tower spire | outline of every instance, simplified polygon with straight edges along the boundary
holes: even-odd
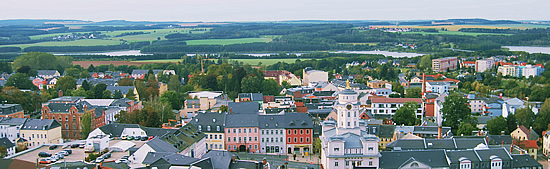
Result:
[[[346,89],[350,89],[350,82],[348,78],[346,81]]]

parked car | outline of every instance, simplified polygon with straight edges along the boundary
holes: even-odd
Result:
[[[63,151],[67,152],[69,155],[72,154],[72,150],[70,149],[64,149]]]
[[[67,145],[63,145],[62,148],[63,149],[64,149],[70,146],[71,145],[65,144]]]
[[[41,157],[48,157],[52,156],[52,154],[45,152],[39,152],[38,156]]]
[[[124,156],[120,159],[128,159],[130,157],[128,156]]]
[[[53,150],[57,148],[59,146],[55,145],[51,145],[50,147],[49,145],[49,150]]]
[[[155,137],[153,136],[151,136],[147,139],[150,140],[151,140]]]
[[[49,159],[45,158],[44,159],[40,159],[39,163],[42,164],[50,164],[51,162]]]
[[[121,159],[114,162],[118,163],[128,163],[128,160],[126,159]]]
[[[85,146],[85,144],[83,143],[81,144],[79,144],[79,148],[84,148]]]
[[[64,155],[60,154],[57,154],[55,157],[58,159],[64,159]]]
[[[129,138],[126,136],[121,136],[121,140],[127,140]]]
[[[107,153],[106,153],[102,156],[104,159],[108,159],[111,158],[111,153],[109,152]]]
[[[141,136],[136,136],[134,139],[137,141],[139,141],[141,138]]]
[[[147,141],[148,139],[148,137],[141,137],[141,141]]]
[[[79,146],[79,144],[73,144],[69,147],[74,148],[80,147]]]
[[[95,163],[100,163],[104,161],[104,158],[102,157],[98,157],[97,159],[96,157]]]
[[[56,154],[60,154],[65,156],[69,155],[69,153],[65,151],[59,151],[61,152],[57,152]]]
[[[48,159],[53,163],[57,162],[58,158],[57,160],[57,157],[54,156],[46,158]]]
[[[134,136],[130,136],[129,135],[128,140],[133,140],[134,138]]]

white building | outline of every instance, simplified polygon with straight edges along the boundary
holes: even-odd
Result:
[[[303,69],[303,80],[302,82],[304,86],[309,86],[309,83],[313,82],[317,82],[321,81],[324,82],[328,82],[328,72],[317,70],[312,70],[314,69],[310,67],[306,67],[308,68]]]
[[[8,139],[4,137],[2,138],[0,138],[0,146],[5,146],[6,148],[7,153],[6,156],[10,156],[15,154],[16,152],[16,144]]]
[[[543,137],[543,145],[542,147],[543,151],[543,155],[548,156],[550,153],[550,131],[546,131],[542,133],[544,134]]]
[[[102,151],[110,146],[109,145],[110,139],[108,135],[98,135],[96,136],[87,138],[86,141],[84,149],[89,151],[92,150],[96,152],[101,151]]]
[[[483,72],[487,70],[492,68],[495,64],[495,61],[491,59],[487,59],[483,60],[476,60],[475,68],[476,72]]]
[[[420,98],[371,98],[371,107],[368,107],[367,110],[376,115],[388,115],[393,116],[398,108],[404,105],[404,103],[409,102],[415,102],[419,104],[419,108],[417,110],[416,114],[418,118],[422,118],[423,116],[423,109],[422,99]]]
[[[20,130],[23,125],[27,119],[25,118],[3,118],[1,119],[0,120],[0,138],[4,137],[9,139],[11,142],[15,142],[16,139],[20,137]]]
[[[516,66],[510,65],[506,65],[502,66],[499,66],[497,72],[502,74],[502,76],[512,76],[517,77],[519,73],[518,71],[519,71]]]
[[[360,104],[358,100],[358,93],[348,88],[339,93],[338,100],[334,106],[337,112],[338,121],[327,121],[323,122],[322,133],[320,137],[321,141],[321,163],[325,169],[350,169],[355,167],[367,167],[378,168],[380,155],[378,147],[379,138],[374,135],[366,134],[365,129],[365,123],[359,121],[359,110]]]
[[[260,115],[259,117],[260,139],[261,137],[260,144],[260,153],[266,153],[285,154],[286,141],[285,122],[284,114],[279,114],[277,115]]]
[[[437,93],[439,94],[448,93],[449,91],[450,86],[450,82],[427,82],[426,84],[426,88],[427,92]]]

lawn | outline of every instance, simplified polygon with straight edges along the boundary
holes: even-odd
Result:
[[[193,29],[189,28],[174,28],[170,29],[160,29],[140,30],[136,30],[114,31],[102,31],[101,33],[112,37],[111,39],[116,40],[123,39],[130,42],[141,41],[149,41],[156,40],[159,36],[163,40],[165,39],[164,36],[174,33],[189,33],[190,29],[193,33],[203,33],[206,31],[194,31]],[[69,34],[71,33],[56,33],[54,34],[49,34],[30,36],[31,39],[38,39],[50,37],[60,36]],[[128,33],[129,32],[143,32],[148,33],[150,34],[132,35],[125,36],[119,37],[113,37],[115,36],[120,35],[124,33]],[[89,32],[73,32],[76,33],[91,33]]]
[[[220,45],[239,44],[244,43],[263,42],[269,42],[273,39],[269,38],[244,38],[240,39],[214,39],[196,40],[192,40],[186,41],[187,43],[187,45]]]
[[[480,33],[468,32],[450,31],[441,31],[437,32],[402,32],[400,33],[407,34],[418,34],[429,35],[427,34],[434,35],[466,35],[470,36],[487,35],[510,35],[512,34],[507,34],[489,33]]]
[[[120,41],[112,40],[91,39],[83,39],[85,40],[67,41],[55,41],[43,42],[31,44],[27,44],[7,45],[0,45],[0,47],[4,47],[13,46],[24,48],[31,46],[92,46],[113,45],[117,45],[122,43]]]

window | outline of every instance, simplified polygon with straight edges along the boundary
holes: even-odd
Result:
[[[261,142],[265,142],[264,138],[263,137]]]
[[[228,145],[228,150],[231,150],[231,145]]]
[[[349,166],[349,161],[346,161],[345,164],[345,166]]]
[[[357,117],[357,112],[354,112],[354,117]]]
[[[218,139],[217,136],[219,135],[214,135],[214,138],[217,139]]]
[[[336,163],[333,165],[338,166],[338,162],[334,162]]]
[[[271,131],[270,129],[271,134],[274,134],[272,129]]]
[[[271,142],[275,142],[274,141],[273,139],[275,138],[271,138]]]
[[[237,140],[236,137],[233,137],[233,139],[236,143]]]
[[[306,143],[310,142],[309,141],[309,137],[306,137]]]
[[[236,129],[233,129],[233,133],[236,133]]]
[[[306,134],[309,134],[309,129],[306,129]]]
[[[275,130],[275,134],[279,134],[278,130]]]
[[[231,140],[231,137],[228,137],[228,142],[232,141]]]
[[[266,130],[261,130],[261,134],[264,135],[264,131]]]
[[[65,124],[67,130],[68,128],[69,130],[69,125],[67,124]],[[200,126],[199,125],[199,127],[200,127]]]
[[[242,129],[244,130],[243,133],[246,133],[246,129]]]
[[[241,129],[238,129],[238,133],[241,133]]]
[[[294,134],[297,134],[297,129],[294,129]]]
[[[212,139],[213,138],[211,134],[209,134],[209,139]]]
[[[347,126],[350,126],[350,122],[347,122]]]
[[[252,149],[252,145],[249,145],[249,149]]]
[[[252,141],[252,137],[249,137],[249,141]]]
[[[297,142],[297,137],[294,137],[294,142]]]
[[[300,137],[300,141],[302,144],[303,140],[303,137]]]
[[[207,126],[207,131],[210,131],[211,127],[210,129],[210,126]]]
[[[291,138],[289,136],[288,141],[288,143],[291,143]]]
[[[216,143],[214,146],[215,149],[218,149],[218,145]]]
[[[291,133],[291,131],[289,129],[288,132],[289,136]]]
[[[68,117],[66,115],[65,120],[66,121],[68,121]]]
[[[373,162],[371,161],[369,161],[369,166],[372,166],[373,164]],[[360,165],[360,164],[359,163],[359,165]],[[417,165],[418,165],[418,164],[417,163]],[[411,164],[411,166],[412,166],[412,165]]]
[[[254,132],[257,133],[257,129],[255,128]]]
[[[231,133],[231,129],[228,129],[227,132],[230,133]]]
[[[237,150],[237,149],[236,145],[233,145],[233,149],[236,150]]]
[[[350,112],[348,112],[348,117],[350,117]]]
[[[220,126],[215,127],[217,128],[217,131],[220,131]]]
[[[238,137],[239,139],[239,143],[242,139],[242,137]]]
[[[256,145],[253,146],[255,147],[253,148],[258,149],[258,146]]]
[[[250,127],[249,129],[249,133],[253,132],[252,131]]]

